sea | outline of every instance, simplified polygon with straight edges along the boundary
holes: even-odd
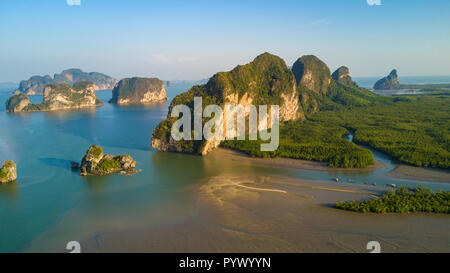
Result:
[[[209,177],[225,174],[262,176],[273,175],[334,183],[334,177],[340,177],[343,182],[353,180],[356,187],[375,182],[380,188],[388,189],[390,184],[415,187],[421,184],[433,189],[450,190],[450,184],[390,178],[386,174],[398,165],[388,157],[374,150],[375,157],[387,164],[387,168],[380,170],[352,172],[302,170],[267,166],[242,165],[237,162],[210,161],[207,157],[183,154],[157,152],[151,148],[151,135],[156,126],[166,117],[168,104],[152,106],[119,106],[107,103],[111,96],[111,90],[97,92],[99,99],[106,103],[103,107],[73,111],[22,113],[6,113],[4,104],[14,87],[3,84],[0,88],[0,161],[14,160],[18,167],[18,182],[0,185],[0,252],[66,252],[67,242],[75,241],[107,231],[125,231],[150,227],[171,225],[184,221],[191,213],[196,201],[196,189]],[[71,169],[71,161],[79,162],[91,144],[101,145],[105,154],[130,154],[137,162],[137,167],[141,172],[133,176],[125,176],[118,174],[102,177],[81,177],[78,172]],[[435,83],[450,82],[450,77],[399,78],[402,83]],[[170,99],[190,88],[193,83],[181,82],[166,88]],[[378,78],[356,78],[357,84],[369,89]],[[42,100],[42,96],[32,96],[31,100],[35,102]]]

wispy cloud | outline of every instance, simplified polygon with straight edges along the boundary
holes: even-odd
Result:
[[[322,25],[327,25],[329,24],[328,20],[324,19],[321,19],[317,20],[313,21],[312,20],[311,25],[315,26]]]
[[[197,60],[196,58],[190,57],[182,57],[176,58],[168,56],[167,55],[158,53],[159,54],[152,54],[151,57],[150,62],[157,63],[161,63],[159,64],[166,63],[184,63],[193,62]]]
[[[376,6],[382,5],[381,4],[381,0],[366,0],[367,4],[371,6],[377,5]]]
[[[66,0],[67,5],[72,6],[77,5],[75,6],[80,6],[81,4],[81,0]]]
[[[151,61],[159,63],[168,63],[172,61],[171,58],[163,54],[152,54],[152,58]]]

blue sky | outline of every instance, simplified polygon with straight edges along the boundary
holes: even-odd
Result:
[[[131,76],[154,76],[163,79],[200,79],[208,77],[216,72],[229,70],[239,64],[245,64],[261,53],[268,51],[281,57],[290,65],[299,57],[306,54],[314,54],[327,63],[332,71],[341,65],[349,66],[352,76],[383,76],[393,68],[397,68],[401,76],[428,75],[450,75],[450,0],[419,1],[381,0],[381,5],[368,5],[367,0],[291,1],[232,1],[196,1],[80,0],[80,5],[68,5],[66,0],[1,0],[0,5],[0,81],[18,81],[36,74],[53,74],[67,68],[76,67],[88,71],[98,71],[120,78]]]

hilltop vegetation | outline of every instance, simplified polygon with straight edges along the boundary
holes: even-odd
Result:
[[[434,194],[432,191],[421,186],[413,190],[407,188],[402,186],[395,191],[391,190],[386,193],[383,197],[364,201],[340,202],[335,204],[336,208],[366,213],[366,212],[383,213],[400,213],[415,212],[438,213],[450,213],[450,192],[439,191]]]

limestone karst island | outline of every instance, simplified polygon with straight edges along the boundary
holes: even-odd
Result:
[[[323,265],[348,271],[355,262],[367,259],[359,269],[389,266],[389,255],[373,255],[369,253],[450,253],[450,1],[333,0],[257,1],[92,1],[86,0],[20,1],[4,0],[0,2],[0,236],[0,259],[3,253],[45,253],[38,258],[41,263],[54,253],[134,253],[126,257],[145,260],[145,266],[164,272],[298,272],[307,268],[322,269]],[[409,266],[444,264],[443,260],[430,261],[435,255],[425,255],[413,260],[394,258],[407,272]],[[4,256],[4,264],[37,264],[28,255]],[[93,255],[98,265],[137,265],[119,257],[106,263]],[[361,256],[349,255],[337,256],[333,253],[368,253]]]

